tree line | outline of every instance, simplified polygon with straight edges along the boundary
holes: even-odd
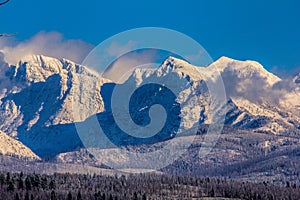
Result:
[[[203,197],[217,197],[241,199],[251,199],[255,200],[266,199],[270,200],[281,199],[300,199],[300,188],[295,184],[287,182],[285,186],[277,186],[266,183],[256,183],[236,181],[223,178],[212,178],[206,177],[200,178],[152,173],[144,174],[139,174],[117,175],[111,176],[107,175],[73,174],[56,174],[50,175],[42,174],[4,173],[0,173],[0,199],[13,200],[41,200],[45,199],[49,200],[121,200],[125,199],[136,200],[165,199],[199,199]]]

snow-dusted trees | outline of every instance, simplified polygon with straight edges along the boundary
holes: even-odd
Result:
[[[85,175],[69,174],[41,175],[37,174],[14,174],[10,173],[4,174],[0,174],[0,181],[2,185],[0,188],[0,199],[15,200],[34,200],[38,199],[64,200],[110,200],[133,199],[137,200],[158,199],[164,199],[168,196],[168,199],[197,199],[205,197],[219,197],[239,199],[269,199],[273,200],[278,199],[300,199],[300,193],[299,182],[295,183],[289,182],[285,185],[279,186],[272,185],[266,182],[262,183],[255,183],[236,181],[223,178],[211,178],[207,177],[200,178],[185,176],[180,176],[161,174],[142,174],[122,176]]]

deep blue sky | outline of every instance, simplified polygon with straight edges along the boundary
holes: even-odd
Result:
[[[119,32],[138,27],[155,26],[173,29],[186,34],[198,41],[207,51],[215,59],[223,55],[237,59],[250,59],[259,61],[269,70],[277,66],[282,70],[291,70],[300,66],[300,1],[294,0],[277,1],[249,0],[239,0],[175,1],[152,0],[148,1],[114,1],[86,0],[82,1],[60,0],[43,1],[39,0],[13,0],[0,8],[0,32],[18,32],[17,39],[22,40],[28,39],[40,31],[57,31],[63,34],[68,39],[78,38],[94,45]]]

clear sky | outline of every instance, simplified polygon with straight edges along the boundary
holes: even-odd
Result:
[[[29,38],[41,31],[56,31],[62,33],[66,39],[80,39],[88,43],[96,45],[107,38],[119,32],[134,28],[152,26],[170,28],[184,33],[198,41],[215,60],[222,55],[237,59],[249,59],[256,60],[263,64],[267,69],[284,71],[293,70],[300,66],[300,1],[294,0],[220,0],[201,0],[169,1],[165,0],[137,1],[115,1],[85,0],[81,1],[69,0],[12,0],[8,4],[0,8],[0,33],[11,33],[18,32],[17,39],[21,41]]]

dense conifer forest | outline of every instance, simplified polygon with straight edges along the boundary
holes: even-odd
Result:
[[[109,175],[96,175],[60,174],[47,175],[15,173],[0,173],[0,199],[11,200],[41,200],[45,199],[54,200],[124,200],[128,199],[133,200],[168,199],[202,199],[206,197],[218,197],[240,199],[300,199],[300,189],[298,185],[288,182],[283,186],[276,186],[265,182],[261,183],[240,182],[232,180],[203,177],[204,178],[184,177],[150,173],[148,174],[136,174],[108,176]]]

